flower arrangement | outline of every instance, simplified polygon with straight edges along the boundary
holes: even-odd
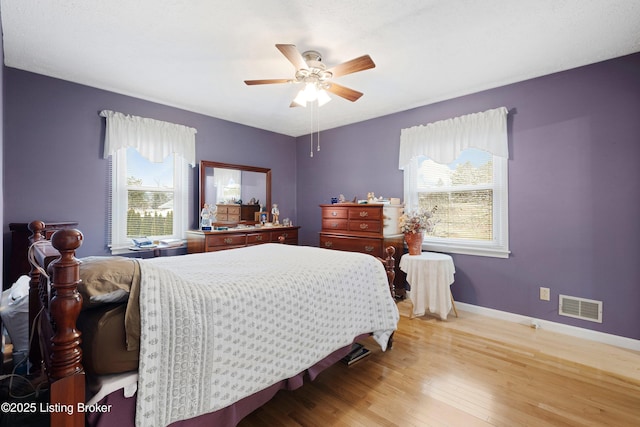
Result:
[[[435,222],[432,218],[437,209],[436,205],[432,210],[421,210],[403,214],[399,219],[399,225],[402,233],[406,234],[411,233],[413,234],[421,232],[433,232],[435,226]]]

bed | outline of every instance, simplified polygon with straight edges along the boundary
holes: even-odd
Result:
[[[385,261],[369,255],[271,243],[218,252],[141,260],[113,258],[128,268],[106,264],[109,286],[103,287],[102,276],[86,272],[90,265],[105,262],[105,257],[74,258],[84,236],[77,230],[59,230],[47,242],[43,236],[44,223],[36,220],[29,225],[32,232],[30,306],[31,324],[37,324],[40,345],[31,345],[30,361],[46,373],[50,382],[51,426],[84,425],[157,426],[234,425],[281,389],[294,389],[346,355],[354,341],[371,334],[383,350],[390,348],[399,316],[388,286],[393,282],[393,248],[389,248]],[[118,347],[120,352],[105,357],[106,350]],[[97,290],[87,286],[97,278]]]

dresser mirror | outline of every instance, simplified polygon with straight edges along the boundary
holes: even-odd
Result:
[[[241,200],[243,206],[249,204],[251,200],[257,201],[263,206],[265,211],[269,212],[271,208],[271,169],[242,165],[222,163],[202,160],[200,164],[200,210],[207,204],[212,207],[223,204],[234,204]],[[253,222],[253,218],[242,218],[243,221]]]

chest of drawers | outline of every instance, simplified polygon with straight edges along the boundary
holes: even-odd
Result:
[[[396,267],[395,292],[398,297],[404,297],[404,280],[398,266],[400,258],[403,252],[404,243],[403,236],[399,229],[398,220],[403,211],[403,206],[345,203],[343,204],[320,205],[322,218],[322,227],[319,238],[319,246],[323,248],[365,253],[384,258],[386,247],[393,246],[396,250]]]

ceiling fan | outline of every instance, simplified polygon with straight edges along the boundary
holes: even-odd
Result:
[[[375,64],[369,55],[364,55],[338,65],[328,68],[322,62],[321,54],[316,51],[306,51],[301,54],[293,44],[276,44],[276,48],[292,63],[296,70],[294,78],[290,79],[275,79],[245,80],[245,84],[252,85],[289,83],[305,83],[305,87],[291,104],[291,106],[306,106],[306,101],[313,101],[317,99],[320,106],[331,98],[322,91],[327,91],[353,102],[359,99],[363,93],[335,83],[332,79],[338,77],[373,68]]]

